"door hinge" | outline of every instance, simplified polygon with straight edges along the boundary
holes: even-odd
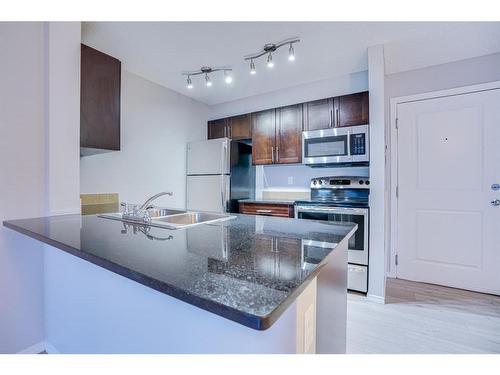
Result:
[[[395,257],[395,264],[397,267],[398,263],[398,254],[396,254]]]
[[[395,126],[397,130],[399,127],[398,122],[398,118],[396,118],[395,121]]]

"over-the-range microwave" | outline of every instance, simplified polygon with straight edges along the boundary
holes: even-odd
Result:
[[[313,167],[328,166],[334,166],[369,165],[369,125],[358,126],[333,128],[303,132],[302,143],[302,163]]]

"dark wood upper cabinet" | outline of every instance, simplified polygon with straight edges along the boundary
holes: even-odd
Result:
[[[258,112],[252,114],[252,161],[254,165],[269,164],[273,164],[275,161],[275,142],[276,122],[275,109]]]
[[[333,110],[334,112],[333,98],[329,98],[327,99],[323,99],[310,102],[304,104],[304,130],[308,130],[308,131],[328,128],[333,126]]]
[[[302,104],[299,104],[276,109],[276,149],[275,162],[280,164],[293,163],[301,163],[302,157]]]
[[[369,98],[368,91],[354,94],[342,96],[336,98],[335,111],[336,126],[340,127],[347,126],[365,125],[369,123]]]
[[[219,119],[217,120],[209,121],[208,124],[208,139],[212,139],[228,137],[228,119]]]
[[[229,118],[229,137],[234,140],[251,139],[252,137],[252,129],[251,114],[246,114],[244,115],[236,116]]]
[[[112,150],[120,150],[120,103],[121,81],[121,62],[115,58],[82,44],[81,49],[81,87],[80,120],[80,145],[85,151],[81,151],[81,155],[96,153],[87,149]]]

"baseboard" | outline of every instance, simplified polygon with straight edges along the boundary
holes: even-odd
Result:
[[[367,299],[371,301],[376,303],[385,304],[385,297],[382,297],[377,295],[367,294]]]
[[[60,352],[51,344],[47,342],[43,341],[42,341],[20,351],[16,353],[19,354],[38,354],[44,352],[48,354],[60,354]]]
[[[61,354],[53,345],[48,342],[45,342],[45,351],[49,354]]]
[[[46,350],[45,347],[45,342],[40,342],[33,345],[18,352],[16,353],[19,354],[37,354],[42,352]]]

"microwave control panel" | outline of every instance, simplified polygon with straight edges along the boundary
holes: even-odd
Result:
[[[365,155],[366,151],[366,134],[364,133],[360,133],[356,134],[350,134],[350,154],[353,155]]]

